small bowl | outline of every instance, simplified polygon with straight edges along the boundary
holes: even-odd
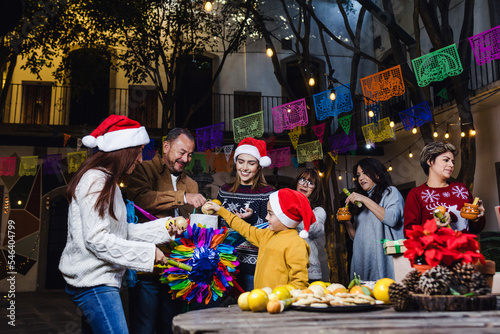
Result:
[[[475,205],[468,203],[464,203],[464,205],[461,209],[460,213],[461,217],[470,220],[476,220],[479,214],[479,210],[478,209],[479,205]]]
[[[342,207],[338,209],[337,215],[337,219],[340,221],[347,221],[351,220],[352,217],[350,212],[349,211],[348,207]]]

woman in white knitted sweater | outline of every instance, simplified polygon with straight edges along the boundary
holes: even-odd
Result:
[[[173,240],[175,236],[175,227],[170,227],[167,231],[166,222],[169,217],[142,224],[128,224],[126,207],[116,182],[125,174],[130,174],[138,163],[142,162],[142,147],[150,141],[146,130],[138,123],[124,116],[111,115],[90,135],[83,138],[83,144],[89,147],[98,147],[99,151],[85,161],[69,183],[67,189],[67,195],[70,202],[68,217],[68,236],[66,245],[61,257],[59,268],[67,284],[66,291],[82,312],[82,333],[128,333],[127,326],[119,292],[125,270],[152,271],[155,263],[166,263],[166,257],[155,245]]]

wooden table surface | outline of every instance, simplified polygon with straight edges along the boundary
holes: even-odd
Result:
[[[494,311],[458,312],[396,312],[392,307],[381,305],[369,311],[359,312],[312,312],[293,310],[288,310],[278,314],[269,314],[265,312],[254,313],[249,311],[242,312],[236,304],[228,307],[222,307],[189,312],[176,316],[173,321],[174,333],[180,334],[193,333],[269,333],[274,334],[289,333],[331,333],[360,332],[396,333],[400,334],[413,333],[444,333],[448,334],[463,333],[500,333],[500,309]]]

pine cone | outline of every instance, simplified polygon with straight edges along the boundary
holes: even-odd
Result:
[[[482,274],[478,272],[476,272],[472,275],[471,280],[471,282],[469,286],[470,290],[470,292],[474,293],[477,295],[485,295],[491,293],[491,288],[486,280]]]
[[[390,285],[388,290],[389,294],[390,301],[396,311],[409,311],[412,307],[412,299],[411,294],[407,287],[402,284],[394,283]]]
[[[453,268],[452,270],[454,273],[457,280],[457,284],[460,285],[464,285],[468,288],[471,282],[472,276],[476,271],[475,266],[470,263],[463,264],[461,263],[457,263]]]
[[[419,285],[420,273],[415,269],[411,270],[413,271],[408,272],[408,273],[402,281],[402,284],[411,292],[415,293],[419,293],[423,292],[419,289]]]
[[[421,275],[419,282],[419,289],[423,291],[424,294],[429,295],[440,295],[447,294],[450,286],[453,274],[449,269],[443,266],[437,266],[430,269]]]

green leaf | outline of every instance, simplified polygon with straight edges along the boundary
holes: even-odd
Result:
[[[371,292],[369,288],[365,286],[363,286],[361,287],[364,294],[368,296],[372,295],[371,294]]]
[[[470,292],[465,294],[462,296],[468,297],[472,297],[477,295],[473,292]]]
[[[451,294],[456,296],[460,296],[460,293],[451,287],[450,288],[449,287]]]
[[[348,291],[349,290],[354,286],[356,285],[355,279],[353,279],[350,283],[348,287]]]

